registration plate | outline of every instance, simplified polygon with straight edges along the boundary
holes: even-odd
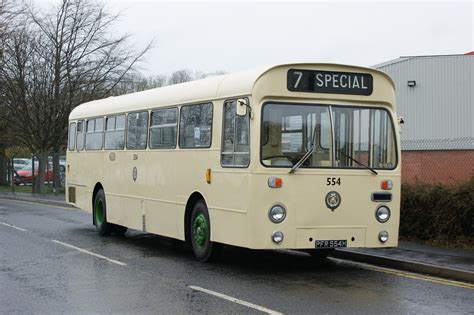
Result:
[[[315,247],[318,248],[340,248],[347,247],[347,240],[316,240],[315,243]]]

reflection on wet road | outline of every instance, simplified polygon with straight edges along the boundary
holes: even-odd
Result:
[[[79,210],[12,201],[0,200],[0,304],[3,313],[193,313],[431,313],[470,313],[474,308],[474,289],[470,288],[404,274],[334,259],[315,261],[306,254],[286,251],[256,251],[226,246],[222,258],[215,263],[203,264],[195,261],[190,252],[170,239],[133,231],[122,237],[101,237],[96,234],[89,215]]]

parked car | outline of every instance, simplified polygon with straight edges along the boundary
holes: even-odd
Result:
[[[18,176],[15,175],[15,184],[18,185],[22,183],[25,184],[31,184],[32,182],[32,173],[33,173],[32,169],[32,165],[31,163],[16,172]],[[47,170],[45,170],[45,181],[52,181],[53,179],[53,169],[52,164],[49,163]],[[39,165],[39,164],[36,160],[35,163],[34,176],[37,177],[39,173],[38,171]]]
[[[14,169],[17,171],[21,169],[27,165],[31,163],[31,159],[23,158],[14,158],[13,161],[14,165]]]

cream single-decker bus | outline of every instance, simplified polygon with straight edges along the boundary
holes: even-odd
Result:
[[[209,77],[205,79],[84,103],[70,113],[66,179],[66,196],[69,203],[90,213],[93,224],[101,236],[112,233],[123,234],[129,228],[185,241],[191,245],[197,260],[204,261],[213,258],[223,244],[255,249],[287,249],[304,250],[317,257],[326,256],[335,248],[356,247],[397,247],[400,209],[400,156],[399,123],[396,114],[394,84],[385,73],[369,68],[323,63],[303,63],[278,65],[261,69]]]

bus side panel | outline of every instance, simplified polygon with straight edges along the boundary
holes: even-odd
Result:
[[[93,191],[95,186],[102,178],[102,165],[103,167],[102,158],[103,154],[102,151],[90,151],[86,153],[83,151],[78,152],[68,152],[67,160],[68,170],[67,179],[68,187],[76,187],[76,201],[75,206],[82,209],[87,212],[92,213],[93,197]]]
[[[249,195],[249,180],[250,176],[247,169],[240,170],[236,169],[218,169],[212,173],[212,182],[210,186],[210,191],[208,203],[211,219],[212,226],[211,231],[212,231],[211,240],[237,246],[248,247],[248,233],[246,233],[248,227],[247,220],[248,219],[247,212],[249,202],[249,198],[242,198]]]
[[[144,155],[140,165],[147,168],[143,170],[146,180],[146,184],[143,190],[147,198],[144,211],[146,222],[146,231],[169,237],[178,238],[178,230],[177,223],[181,217],[176,208],[176,191],[179,187],[176,180],[176,167],[175,157],[177,153],[170,150],[151,150]]]

